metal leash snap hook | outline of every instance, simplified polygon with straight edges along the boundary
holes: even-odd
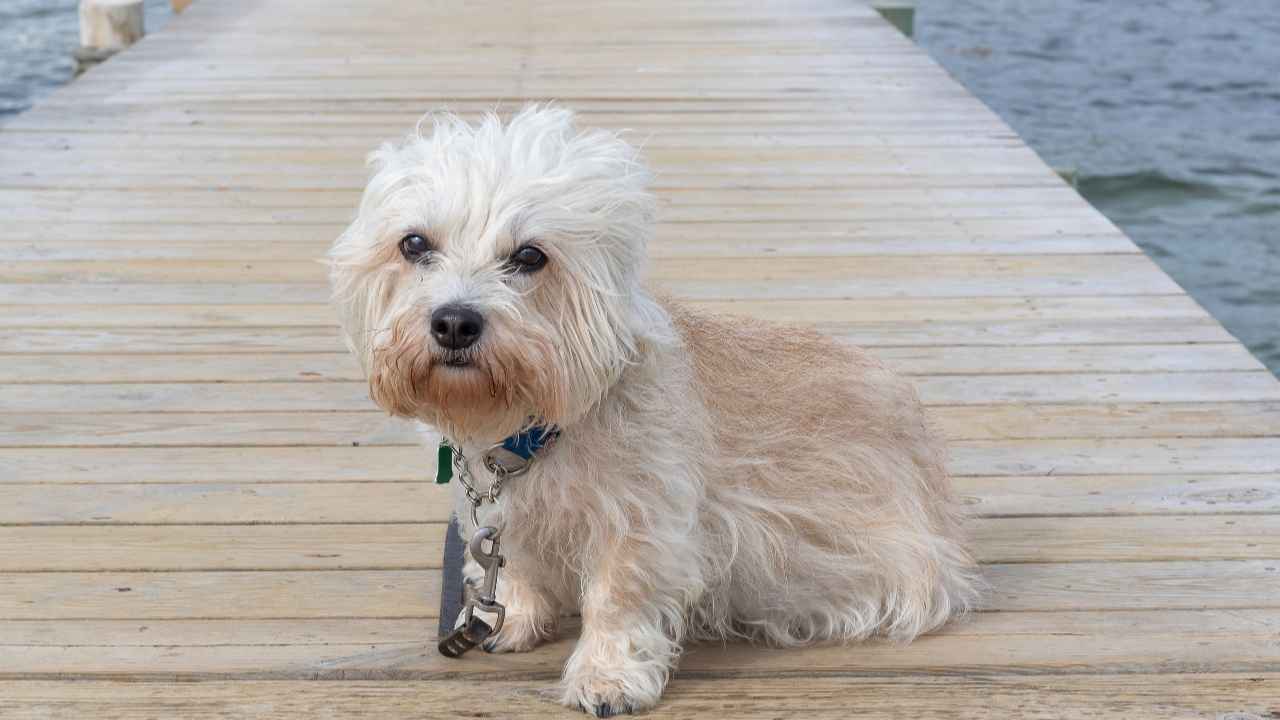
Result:
[[[496,619],[491,631],[496,633],[501,629],[505,618],[505,607],[496,600],[496,593],[499,569],[505,565],[505,558],[500,554],[499,531],[495,528],[487,526],[476,529],[469,546],[472,557],[485,571],[484,579],[480,589],[473,601],[468,604],[466,617],[469,623],[477,608],[485,612],[496,614]],[[489,541],[489,550],[485,550],[485,540]]]
[[[499,569],[506,563],[500,552],[499,532],[495,527],[486,526],[477,528],[470,541],[469,548],[472,557],[485,571],[484,579],[478,591],[467,601],[461,626],[440,642],[438,647],[441,654],[451,658],[458,658],[484,641],[502,628],[505,618],[505,607],[495,599]],[[490,625],[475,614],[477,610],[495,615],[494,625]],[[489,548],[484,548],[487,540]]]

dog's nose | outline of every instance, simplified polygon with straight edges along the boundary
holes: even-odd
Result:
[[[484,319],[478,312],[465,306],[449,304],[435,309],[431,315],[430,321],[431,333],[439,345],[448,350],[461,350],[474,344],[482,334],[484,326]]]

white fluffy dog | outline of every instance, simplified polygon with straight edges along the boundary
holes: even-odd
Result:
[[[782,646],[883,636],[906,642],[972,605],[978,583],[937,439],[930,433],[913,388],[865,354],[806,329],[702,313],[653,292],[641,282],[655,208],[637,152],[612,132],[576,130],[571,111],[534,105],[505,123],[491,114],[474,126],[448,114],[435,117],[433,128],[376,150],[358,216],[331,250],[332,279],[344,329],[381,408],[437,428],[463,452],[482,492],[489,473],[474,457],[534,424],[559,429],[558,441],[540,452],[525,475],[507,479],[496,502],[480,506],[480,524],[501,528],[505,566],[497,597],[508,607],[505,625],[485,648],[497,652],[527,651],[557,634],[561,615],[580,612],[583,630],[562,674],[562,702],[602,716],[654,706],[689,639],[745,638]],[[458,519],[472,532],[470,509],[460,491]]]

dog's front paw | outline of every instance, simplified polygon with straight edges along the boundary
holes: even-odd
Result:
[[[638,661],[627,657],[615,658],[607,662],[599,660],[571,661],[564,677],[562,687],[562,701],[566,706],[578,708],[589,714],[602,718],[645,710],[657,705],[667,681],[668,669],[659,663]]]
[[[577,708],[598,718],[605,718],[623,714],[628,714],[651,707],[657,703],[657,696],[646,698],[647,693],[638,693],[628,690],[626,681],[601,674],[582,673],[575,677],[565,679],[562,700],[565,705]]]
[[[531,613],[508,614],[500,631],[484,643],[483,647],[485,651],[493,653],[512,653],[529,652],[545,641],[553,640],[558,633],[558,622],[554,616],[540,619]]]

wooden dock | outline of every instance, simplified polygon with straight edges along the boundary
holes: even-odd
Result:
[[[319,258],[355,209],[366,151],[441,105],[467,112],[553,97],[581,111],[586,124],[633,129],[658,173],[662,223],[652,250],[655,280],[700,305],[819,325],[914,375],[950,443],[956,481],[977,514],[973,527],[992,590],[983,613],[907,648],[876,644],[795,651],[695,646],[654,717],[1025,718],[1280,717],[1280,383],[1113,226],[1070,189],[992,113],[869,8],[850,0],[676,2],[672,0],[405,2],[401,0],[202,0],[159,31],[0,129],[0,718],[573,717],[539,695],[555,680],[572,638],[530,654],[446,660],[434,652],[446,491],[429,484],[431,458],[403,426],[375,410],[339,338]]]

